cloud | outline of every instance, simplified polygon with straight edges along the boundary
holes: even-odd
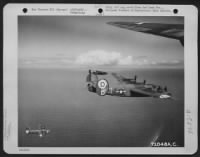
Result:
[[[95,50],[80,54],[76,57],[75,58],[67,56],[63,54],[57,54],[56,56],[46,57],[39,57],[23,58],[19,59],[19,65],[23,67],[32,67],[30,66],[37,67],[70,67],[91,66],[102,66],[109,67],[107,66],[114,67],[112,66],[130,67],[128,68],[135,67],[146,67],[148,66],[153,67],[157,66],[159,67],[164,66],[169,67],[175,67],[179,66],[183,67],[184,63],[184,61],[182,60],[177,59],[171,60],[155,60],[150,58],[146,56],[137,56],[125,55],[119,52],[115,52],[113,51],[111,52],[103,50]]]
[[[93,50],[95,51],[90,51],[86,53],[82,54],[81,54],[76,58],[75,63],[81,65],[112,65],[110,66],[117,65],[129,65],[133,64],[133,60],[132,56],[124,56],[122,55],[118,52],[109,52],[102,50]]]
[[[110,52],[103,50],[95,50],[91,51],[88,51],[90,52],[80,54],[75,60],[75,64],[80,65],[92,65],[111,66],[116,66],[114,65],[123,66],[146,66],[178,66],[183,65],[183,60],[173,59],[175,60],[153,60],[149,58],[146,56],[136,56],[126,55],[128,56],[123,55],[119,52]]]
[[[154,65],[162,65],[169,66],[182,65],[184,64],[184,61],[182,60],[163,60],[159,61],[152,61],[151,64]]]
[[[53,66],[66,65],[73,64],[73,61],[69,59],[66,57],[59,57],[61,58],[55,57],[51,57],[51,58],[49,57],[45,58],[35,57],[31,57],[33,58],[29,58],[23,59],[22,57],[19,61],[19,64],[22,66]]]

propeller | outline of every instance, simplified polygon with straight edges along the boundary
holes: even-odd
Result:
[[[165,86],[164,89],[165,92],[167,92],[167,86]]]
[[[135,75],[134,79],[136,82],[137,76],[137,75]]]

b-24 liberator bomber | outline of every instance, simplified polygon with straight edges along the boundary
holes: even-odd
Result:
[[[152,97],[156,98],[167,99],[171,98],[171,93],[168,93],[166,85],[164,88],[159,85],[149,84],[147,84],[145,79],[142,83],[137,81],[137,75],[133,78],[127,78],[116,73],[111,73],[100,71],[93,71],[89,70],[89,74],[88,74],[86,79],[88,91],[91,92],[98,94],[99,96],[103,96],[107,95],[111,96],[128,97]],[[105,78],[107,77],[102,78],[102,76],[108,75],[109,73],[113,78],[117,80],[119,86],[112,86],[111,88],[109,81]],[[98,77],[101,76],[101,78]]]

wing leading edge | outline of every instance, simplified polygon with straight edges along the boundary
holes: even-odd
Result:
[[[170,24],[156,23],[138,22],[108,22],[107,24],[111,25],[125,29],[131,30],[133,31],[142,32],[144,33],[156,35],[169,38],[176,39],[180,41],[183,46],[184,46],[184,25],[182,24]]]

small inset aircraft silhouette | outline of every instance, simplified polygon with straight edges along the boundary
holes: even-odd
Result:
[[[49,133],[50,133],[50,130],[45,128],[45,127],[41,125],[40,124],[39,129],[35,129],[27,128],[25,129],[25,133],[28,135],[37,135],[42,138],[43,137]]]

